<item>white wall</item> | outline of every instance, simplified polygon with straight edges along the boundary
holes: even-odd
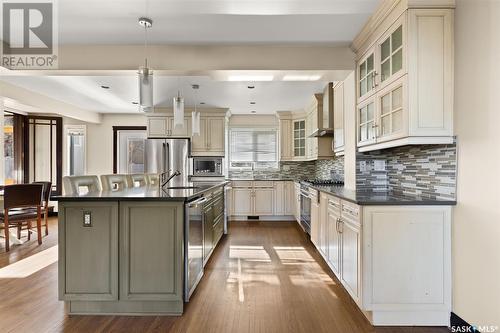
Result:
[[[357,148],[356,135],[356,99],[355,84],[356,86],[355,72],[352,72],[344,81],[344,138],[345,142],[344,151],[344,177],[345,187],[352,190],[356,189],[356,152]]]
[[[103,114],[100,124],[85,123],[69,118],[64,118],[64,125],[73,124],[87,124],[87,154],[86,158],[87,174],[95,174],[99,175],[106,174],[111,174],[113,170],[113,126],[146,126],[146,116],[141,114],[136,115],[126,114]],[[66,151],[64,148],[64,166],[66,162]]]
[[[453,234],[453,311],[472,325],[496,325],[500,327],[500,177],[500,110],[497,99],[500,89],[500,0],[457,0],[455,16],[455,127],[458,138],[458,203],[454,210]]]

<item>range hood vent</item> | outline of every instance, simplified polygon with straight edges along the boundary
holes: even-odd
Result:
[[[318,121],[318,127],[309,137],[334,137],[334,130],[333,101],[333,82],[328,83],[323,92],[323,100],[322,107],[318,107],[318,115],[317,113]]]

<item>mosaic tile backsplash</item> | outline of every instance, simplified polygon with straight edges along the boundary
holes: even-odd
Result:
[[[243,171],[229,171],[229,178],[234,178],[290,178],[298,180],[309,178],[316,173],[315,161],[305,161],[303,162],[279,162],[279,170],[261,170],[249,171],[245,170]]]
[[[456,199],[457,160],[456,145],[434,145],[408,146],[378,151],[357,154],[356,173],[357,190],[385,191],[389,190],[399,194],[407,194],[416,195],[433,199],[437,198],[446,199]]]

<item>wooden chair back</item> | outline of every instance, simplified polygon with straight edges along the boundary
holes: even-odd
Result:
[[[8,210],[13,208],[32,207],[42,206],[43,196],[43,184],[16,184],[14,185],[8,185],[4,187],[4,209]]]

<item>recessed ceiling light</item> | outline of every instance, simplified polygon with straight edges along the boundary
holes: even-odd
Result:
[[[251,111],[251,113],[256,113],[256,111]]]
[[[250,102],[251,105],[255,105],[256,103],[257,102],[252,102],[254,101]]]
[[[137,102],[132,102],[132,104],[137,105],[139,103]]]
[[[200,102],[200,105],[205,105],[205,102]]]
[[[101,88],[105,89],[109,89],[110,87],[105,85],[101,85]]]
[[[248,89],[253,89],[256,87],[254,86],[247,86]]]
[[[228,77],[228,81],[243,81],[250,82],[267,81],[271,81],[275,78],[274,77],[273,75],[231,75]]]

